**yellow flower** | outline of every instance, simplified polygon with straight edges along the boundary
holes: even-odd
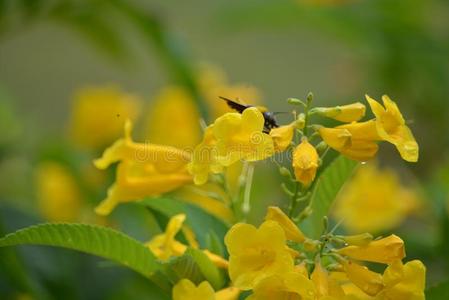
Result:
[[[256,88],[247,84],[230,84],[226,75],[221,69],[211,65],[204,65],[200,67],[199,78],[199,86],[201,91],[204,96],[207,103],[211,109],[211,113],[212,117],[216,118],[233,110],[224,102],[217,97],[221,96],[239,101],[248,101],[248,104],[255,105],[260,102],[260,93]]]
[[[303,275],[296,272],[286,272],[282,274],[277,274],[266,277],[258,282],[254,288],[253,294],[248,297],[247,300],[259,300],[288,299],[315,300],[315,290],[313,282]]]
[[[179,214],[172,217],[167,225],[165,232],[154,237],[153,237],[151,241],[146,244],[153,253],[160,259],[165,260],[173,256],[178,256],[183,254],[187,248],[185,245],[175,240],[176,234],[180,231],[185,220],[186,216],[185,214]]]
[[[206,281],[204,281],[198,285],[198,287],[193,284],[190,280],[186,279],[182,279],[173,287],[172,294],[173,300],[215,300],[215,296],[214,291],[211,285]]]
[[[390,236],[377,240],[375,240],[366,245],[362,246],[347,246],[336,251],[340,254],[347,256],[354,259],[358,260],[382,263],[389,264],[401,259],[405,257],[404,243],[402,239],[395,235],[390,235]]]
[[[375,100],[366,95],[366,98],[376,118],[376,125],[379,136],[383,139],[395,145],[403,159],[410,162],[415,162],[418,160],[419,152],[419,147],[410,129],[406,126],[405,121],[395,102],[394,102],[385,94],[382,99],[384,107]]]
[[[175,239],[175,237],[181,229],[192,248],[196,248],[199,247],[194,234],[189,228],[184,226],[183,224],[186,218],[186,214],[179,214],[170,218],[164,233],[154,236],[146,245],[159,259],[166,260],[173,256],[182,256],[187,249],[187,246]],[[228,268],[228,262],[221,257],[207,250],[203,250],[203,253],[207,255],[208,257],[217,267],[224,268]]]
[[[330,277],[328,271],[320,264],[322,263],[317,262],[313,271],[311,275],[311,279],[314,284],[316,289],[317,299],[342,299],[345,295],[343,290],[339,284],[334,278]]]
[[[276,152],[281,152],[286,150],[290,145],[294,135],[294,129],[295,131],[294,125],[290,124],[289,125],[281,126],[277,128],[274,128],[270,130],[269,135],[273,138],[274,148]]]
[[[284,231],[286,238],[293,241],[301,243],[305,241],[305,236],[292,220],[278,207],[270,206],[267,211],[267,215],[265,217],[266,222],[269,220],[277,222],[281,226]]]
[[[341,298],[343,299],[348,300],[372,300],[375,298],[368,295],[358,287],[351,281],[348,279],[348,275],[344,272],[330,272],[329,275],[335,283],[339,285],[339,287],[343,290],[345,297]],[[340,300],[340,298],[335,299]]]
[[[376,142],[379,138],[377,134],[375,122],[373,121],[368,121],[359,123],[355,122],[335,127],[336,128],[320,128],[319,132],[324,142],[330,147],[350,158],[355,160],[364,161],[368,160],[374,157],[378,150],[378,146]]]
[[[176,189],[191,182],[192,178],[187,171],[186,165],[190,159],[190,155],[186,152],[173,147],[150,144],[134,143],[131,138],[131,132],[132,126],[129,121],[125,126],[125,137],[118,140],[111,146],[105,150],[102,157],[94,161],[95,166],[100,169],[104,169],[114,162],[120,161],[117,169],[116,182],[109,188],[107,198],[100,203],[95,210],[97,214],[104,215],[108,214],[121,202],[137,201],[145,197],[159,195]]]
[[[358,102],[347,105],[331,107],[321,107],[313,108],[312,111],[316,111],[319,114],[326,117],[334,119],[339,121],[348,123],[357,121],[364,117],[366,109],[365,105],[359,102]]]
[[[301,143],[295,148],[293,155],[293,166],[295,173],[296,180],[300,182],[306,186],[310,185],[313,181],[315,177],[318,166],[319,157],[317,152],[313,145],[308,142],[307,139],[303,139]]]
[[[393,171],[388,169],[382,170],[377,167],[375,163],[368,163],[368,164],[360,166],[355,175],[344,187],[337,199],[335,205],[335,217],[342,220],[345,227],[351,232],[370,232],[374,233],[389,230],[400,224],[417,206],[418,202],[416,194],[411,190],[401,185],[398,177]],[[375,181],[375,187],[372,186]]]
[[[398,261],[388,266],[383,275],[383,279],[385,286],[384,290],[379,293],[378,297],[380,299],[411,300],[409,299],[418,300],[424,300],[425,296],[424,294],[426,269],[422,262],[418,260],[413,260],[403,265],[401,261]]]
[[[213,128],[213,132],[217,142],[216,146],[217,152],[217,161],[224,166],[228,166],[240,160],[253,161],[262,160],[274,154],[274,147],[272,138],[267,134],[263,133],[264,125],[264,118],[261,112],[255,106],[244,110],[242,114],[236,113],[228,113],[218,118],[215,122]]]
[[[233,287],[226,288],[219,291],[215,293],[211,285],[206,281],[204,281],[197,286],[194,285],[190,280],[186,279],[182,279],[174,286],[172,292],[173,300],[237,300],[240,292],[237,288]]]
[[[45,219],[56,222],[71,222],[78,221],[81,214],[83,204],[81,192],[74,177],[70,173],[64,166],[56,162],[46,162],[39,164],[36,170],[36,177],[37,197],[40,211]]]
[[[256,283],[263,278],[275,274],[285,273],[293,270],[293,260],[291,255],[286,246],[286,239],[285,234],[282,228],[277,222],[271,221],[265,221],[258,229],[251,225],[239,223],[233,226],[228,232],[225,237],[225,241],[229,254],[229,275],[235,286],[241,289],[246,290],[253,288]]]
[[[96,149],[106,145],[119,137],[124,124],[127,119],[133,120],[137,117],[140,105],[139,100],[133,95],[125,93],[115,86],[104,86],[106,87],[87,88],[80,90],[75,96],[69,126],[69,133],[74,142],[83,147]]]
[[[180,87],[170,86],[163,89],[156,97],[147,120],[147,138],[151,143],[169,145],[183,149],[192,148],[199,143],[201,131],[199,122],[200,116],[191,95],[184,89]]]
[[[240,294],[240,290],[238,288],[234,287],[228,287],[216,292],[215,295],[215,299],[218,300],[236,300],[238,299]]]
[[[358,264],[350,261],[346,263],[345,262],[344,267],[345,271],[349,279],[353,283],[367,294],[371,296],[377,295],[384,287],[383,282],[382,276],[379,274],[369,270],[367,267]]]
[[[217,141],[214,135],[213,131],[214,125],[210,125],[210,126],[206,128],[204,135],[203,140],[200,144],[195,147],[193,154],[192,161],[188,165],[188,170],[193,176],[194,183],[197,185],[201,185],[206,183],[208,179],[210,173],[219,173],[223,171],[223,166],[218,163],[217,156],[217,151],[216,147]]]

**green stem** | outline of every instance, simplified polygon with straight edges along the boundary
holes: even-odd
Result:
[[[290,218],[293,217],[294,212],[296,209],[298,197],[299,192],[300,184],[301,183],[297,182],[295,184],[295,189],[294,193],[291,198],[289,211],[288,214]]]
[[[251,208],[250,203],[251,191],[253,179],[254,169],[254,165],[250,163],[248,163],[247,171],[246,176],[242,206],[241,207],[243,219],[245,222]]]

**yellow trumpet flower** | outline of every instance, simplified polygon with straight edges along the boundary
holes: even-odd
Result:
[[[240,290],[234,287],[229,287],[221,290],[215,293],[209,282],[205,281],[201,282],[198,286],[195,286],[190,280],[186,279],[182,279],[174,286],[172,292],[173,300],[237,300],[240,293]]]
[[[382,96],[383,106],[373,99],[366,95],[366,98],[376,118],[375,122],[378,133],[382,139],[395,145],[403,159],[410,162],[415,162],[418,160],[419,152],[419,147],[411,131],[408,126],[406,126],[405,121],[400,111],[395,102],[394,102],[386,95]]]
[[[285,273],[293,270],[293,260],[291,255],[286,246],[286,239],[284,231],[278,223],[273,221],[265,221],[258,229],[252,225],[239,223],[233,226],[228,232],[225,237],[225,243],[230,254],[229,261],[229,274],[234,286],[244,290],[248,290],[254,287],[263,278],[271,275]]]
[[[409,300],[407,299],[421,300],[425,300],[424,288],[425,290],[425,279],[426,269],[422,262],[418,260],[409,261],[405,265],[399,260],[388,266],[383,276],[385,287],[378,295],[380,299]]]
[[[206,128],[204,135],[203,140],[200,144],[196,146],[193,153],[192,160],[188,165],[188,170],[193,176],[194,183],[197,185],[201,185],[206,183],[209,177],[209,173],[219,173],[223,171],[223,166],[218,163],[217,157],[218,153],[216,148],[217,140],[214,135],[213,131],[214,125],[210,125],[210,126]]]
[[[362,161],[366,161],[373,158],[376,154],[378,150],[377,142],[379,138],[377,134],[375,122],[373,121],[369,121],[365,122],[354,122],[350,124],[341,125],[334,128],[320,128],[319,132],[324,142],[330,147],[352,159]]]
[[[375,262],[388,264],[392,263],[397,260],[400,260],[405,257],[405,253],[404,244],[403,240],[394,234],[387,237],[377,240],[372,241],[366,245],[360,246],[351,245],[337,250],[339,254],[347,256],[354,259],[365,261]]]
[[[95,210],[98,215],[107,215],[121,202],[125,202],[141,200],[145,197],[159,195],[176,189],[184,185],[192,182],[192,177],[188,174],[186,166],[190,159],[190,155],[186,152],[173,147],[150,144],[134,143],[131,138],[131,134],[132,126],[130,122],[125,123],[125,137],[116,141],[113,145],[105,150],[101,158],[94,161],[95,166],[100,169],[104,169],[114,162],[120,161],[117,169],[116,182],[109,188],[107,198],[100,203]]]
[[[285,233],[287,239],[300,243],[304,242],[306,238],[298,227],[279,207],[270,206],[267,211],[265,218],[266,221],[270,220],[277,222],[281,226]]]
[[[294,124],[288,124],[290,125],[281,126],[270,130],[269,135],[273,138],[274,148],[276,152],[281,152],[286,150],[290,145],[294,135],[294,131],[295,129],[293,125]]]
[[[314,300],[316,295],[315,288],[313,282],[303,275],[296,272],[288,272],[281,274],[277,274],[266,277],[259,282],[254,288],[253,294],[246,299],[250,300],[261,300],[284,299]]]
[[[381,275],[370,270],[366,267],[350,261],[346,263],[345,262],[344,267],[345,271],[349,279],[358,287],[367,294],[371,296],[377,295],[384,287],[382,277]]]
[[[181,229],[189,242],[192,248],[197,248],[198,246],[194,233],[187,227],[183,225],[186,218],[186,214],[179,214],[170,218],[164,233],[157,235],[145,244],[157,257],[163,260],[166,260],[173,256],[179,256],[184,254],[188,247],[174,238]],[[207,255],[208,257],[217,267],[224,268],[228,268],[228,262],[223,258],[207,250],[203,250],[203,253]]]
[[[262,160],[271,156],[274,154],[274,146],[272,138],[267,134],[263,133],[264,125],[264,118],[261,112],[256,107],[251,107],[244,110],[242,114],[236,113],[228,113],[218,118],[215,122],[213,128],[213,132],[217,142],[216,146],[217,152],[217,161],[224,166],[228,166],[240,160],[253,161]]]

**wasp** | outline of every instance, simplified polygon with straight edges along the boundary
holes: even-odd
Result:
[[[279,126],[275,117],[276,113],[274,112],[270,112],[266,107],[260,106],[247,105],[239,103],[230,99],[220,96],[218,97],[223,100],[224,100],[231,109],[233,109],[238,112],[241,113],[247,108],[252,107],[256,107],[262,114],[264,118],[264,128],[263,132],[265,133],[269,133],[271,129],[279,127]]]

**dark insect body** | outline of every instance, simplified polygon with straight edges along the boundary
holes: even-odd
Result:
[[[264,106],[245,105],[224,97],[219,96],[220,99],[224,100],[231,109],[233,109],[238,112],[241,113],[246,109],[250,107],[256,107],[262,114],[264,118],[264,130],[262,130],[266,133],[269,133],[272,128],[274,128],[279,127],[279,126],[275,117],[275,113],[268,111],[267,108],[263,107]]]

